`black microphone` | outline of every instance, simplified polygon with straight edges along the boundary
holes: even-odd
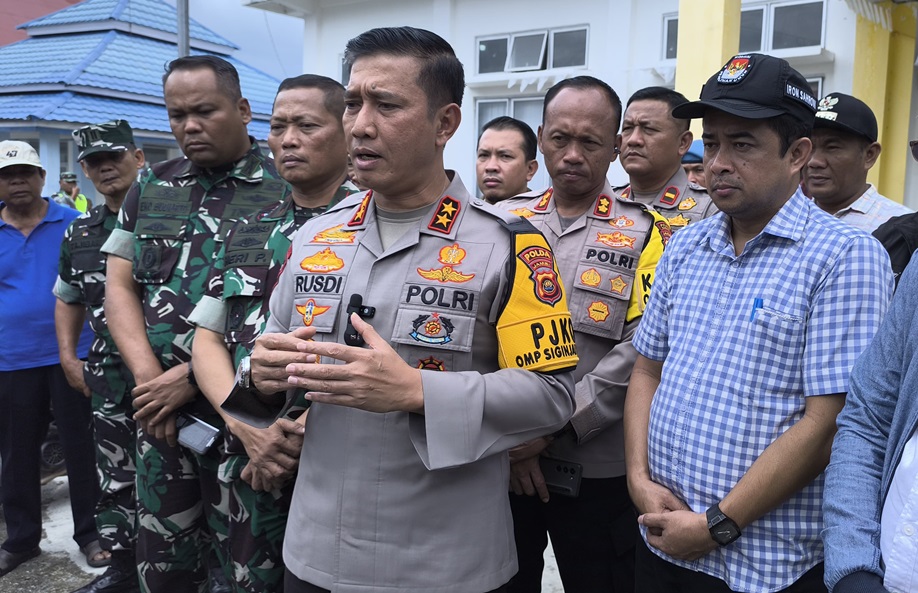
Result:
[[[363,305],[363,296],[355,293],[350,296],[349,303],[346,310],[347,314],[347,325],[344,338],[347,345],[357,347],[365,346],[365,342],[362,337],[353,326],[351,322],[351,314],[356,313],[363,319],[372,318],[375,314],[376,308]]]

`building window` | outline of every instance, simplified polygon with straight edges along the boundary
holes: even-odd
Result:
[[[739,48],[740,53],[759,52],[807,47],[821,47],[823,43],[824,17],[824,0],[803,2],[797,1],[774,1],[742,9],[741,16]],[[677,58],[678,15],[664,15],[664,59],[673,59]]]
[[[760,52],[762,47],[765,16],[765,8],[756,8],[741,11],[741,20],[739,49],[740,53]]]
[[[773,6],[771,49],[775,50],[800,47],[821,46],[823,42],[823,13],[824,5],[823,1]]]
[[[823,84],[824,78],[820,76],[821,77],[811,77],[806,79],[810,86],[812,90],[814,96],[818,101],[823,95]]]
[[[504,71],[507,59],[508,49],[508,37],[501,37],[494,39],[485,39],[479,40],[478,63],[478,70],[479,74],[498,72]]]
[[[678,27],[678,17],[674,15],[664,16],[664,50],[663,48],[664,59],[676,59],[677,55]]]
[[[587,62],[588,27],[576,27],[514,33],[506,35],[481,38],[477,39],[477,73],[482,74],[501,72],[517,72],[545,70],[552,68],[585,67]]]

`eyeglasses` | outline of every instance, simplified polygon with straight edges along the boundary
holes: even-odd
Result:
[[[913,140],[909,142],[911,154],[914,160],[918,161],[918,140]]]

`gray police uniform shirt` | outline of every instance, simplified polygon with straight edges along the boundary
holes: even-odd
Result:
[[[632,190],[630,185],[620,188],[622,197],[626,199],[633,199],[651,207],[662,214],[667,220],[673,232],[677,231],[691,223],[696,222],[713,215],[719,211],[704,187],[690,182],[684,170],[680,165],[675,173],[658,193],[649,200],[644,196],[632,195]]]
[[[670,235],[669,228],[662,216],[639,203],[620,199],[607,182],[586,212],[564,228],[550,189],[544,192],[532,192],[498,203],[500,207],[527,219],[546,236],[556,257],[568,297],[580,361],[575,371],[575,412],[571,420],[571,428],[552,442],[543,455],[582,464],[584,478],[607,478],[625,475],[624,439],[622,419],[625,396],[636,356],[631,340],[649,296],[656,264]]]
[[[349,298],[357,293],[376,313],[368,320],[410,366],[421,369],[425,414],[396,412],[381,414],[328,404],[313,404],[310,410],[284,545],[285,566],[298,578],[336,593],[391,591],[462,593],[491,591],[507,582],[518,571],[508,493],[509,477],[508,449],[527,440],[556,431],[566,423],[572,411],[573,380],[569,371],[577,363],[570,320],[547,242],[529,226],[530,234],[514,241],[504,224],[519,220],[469,196],[457,174],[421,222],[383,251],[372,192],[350,196],[324,215],[308,221],[293,238],[292,251],[271,298],[267,332],[288,332],[305,325],[317,328],[316,340],[344,343]],[[502,318],[525,310],[540,311],[519,323],[503,324]]]

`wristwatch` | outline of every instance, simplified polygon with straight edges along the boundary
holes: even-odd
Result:
[[[240,361],[235,378],[235,382],[238,387],[245,390],[249,390],[251,386],[251,368],[250,370],[251,361],[250,356],[245,356]]]
[[[741,532],[736,522],[723,513],[717,503],[716,503],[706,511],[707,523],[712,539],[721,546],[725,546],[733,542],[741,536]]]

